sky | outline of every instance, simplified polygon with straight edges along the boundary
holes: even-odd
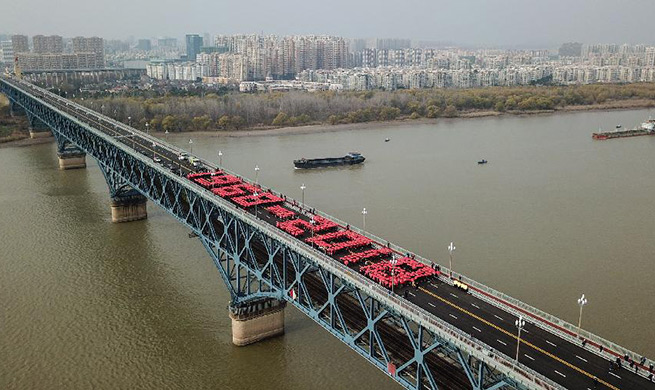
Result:
[[[18,33],[30,35],[99,36],[106,39],[145,38],[168,36],[180,38],[188,33],[213,34],[258,33],[282,35],[309,34],[339,35],[349,38],[406,38],[416,40],[448,42],[465,46],[502,47],[554,47],[564,42],[575,41],[586,43],[655,43],[655,34],[652,30],[655,0],[359,0],[155,0],[6,0],[11,6],[3,6],[0,15],[0,33]]]

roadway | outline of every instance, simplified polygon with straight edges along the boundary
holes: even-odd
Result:
[[[521,333],[519,361],[526,366],[569,389],[655,389],[652,372],[649,379],[636,374],[637,370],[644,374],[649,368],[620,359],[623,367],[611,366],[609,360],[598,354],[598,348],[589,344],[573,343],[534,324],[532,318],[525,318],[526,324]],[[448,278],[442,275],[422,282],[416,287],[407,286],[395,289],[395,293],[410,301],[488,345],[496,351],[513,359],[516,355],[517,339],[516,317],[504,308],[501,303],[492,305],[471,292],[466,292],[452,285]],[[179,160],[181,150],[158,139],[106,117],[75,105],[62,98],[45,93],[28,83],[20,86],[53,106],[107,134],[150,159],[157,159],[162,168],[181,176],[202,169],[214,170],[219,167],[201,160],[199,168],[187,160]],[[264,222],[274,226],[278,219],[263,207],[247,210]],[[332,256],[336,262],[343,254]],[[358,271],[359,265],[349,265]],[[309,214],[305,213],[303,218],[310,219]]]

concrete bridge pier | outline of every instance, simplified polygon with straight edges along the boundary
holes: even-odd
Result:
[[[262,340],[284,334],[284,310],[287,302],[274,299],[266,298],[243,302],[236,305],[230,305],[229,310],[229,314],[232,321],[232,338],[233,344],[240,346],[244,346],[255,343]]]
[[[59,168],[62,170],[86,168],[86,161],[85,159],[86,153],[80,150],[76,150],[66,149],[68,150],[61,151],[56,154],[58,154]]]
[[[29,120],[30,124],[29,128],[30,138],[34,139],[37,138],[43,138],[52,137],[53,135],[49,127],[43,122],[39,119],[30,115],[29,116]]]
[[[145,219],[147,218],[147,198],[135,191],[132,191],[126,194],[111,197],[111,206],[112,222],[117,223],[127,222]]]

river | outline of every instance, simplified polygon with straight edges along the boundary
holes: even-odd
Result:
[[[593,142],[590,132],[620,123],[629,128],[650,116],[651,110],[571,113],[539,116],[443,120],[435,124],[403,124],[377,129],[304,134],[227,138],[190,134],[169,136],[169,142],[187,148],[191,136],[194,154],[217,162],[220,149],[225,167],[254,179],[257,164],[259,182],[300,200],[302,184],[306,184],[305,203],[361,227],[361,209],[367,208],[366,229],[423,256],[447,264],[450,240],[456,245],[453,269],[575,324],[580,310],[576,301],[583,292],[588,299],[581,326],[637,352],[655,358],[655,205],[655,136]],[[227,307],[229,296],[214,266],[197,239],[189,239],[183,226],[154,205],[148,204],[148,220],[123,224],[111,224],[107,187],[98,166],[88,157],[86,170],[58,171],[55,144],[0,149],[0,389],[110,388],[123,389],[342,389],[395,389],[399,386],[292,307],[286,310],[286,335],[242,349],[232,345]],[[314,171],[293,170],[292,159],[302,157],[339,156],[356,149],[368,158],[361,166]],[[478,166],[477,160],[485,158],[490,163]]]

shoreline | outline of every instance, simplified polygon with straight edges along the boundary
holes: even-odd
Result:
[[[423,118],[413,119],[405,118],[389,121],[375,121],[356,123],[331,125],[326,123],[291,127],[270,127],[223,131],[219,130],[211,131],[188,131],[169,134],[172,138],[186,137],[192,134],[209,137],[252,137],[263,136],[296,135],[345,131],[365,130],[395,127],[409,124],[435,124],[441,121],[448,120],[474,119],[481,118],[511,116],[523,117],[541,115],[548,115],[589,111],[613,111],[655,108],[655,100],[641,99],[634,100],[621,100],[600,104],[571,106],[550,110],[518,111],[501,112],[495,111],[476,111],[462,112],[456,117]],[[0,140],[0,149],[11,147],[22,147],[54,142],[54,137],[34,139],[28,137],[15,140]],[[165,136],[164,132],[150,132],[162,140]]]
[[[344,131],[367,130],[367,129],[396,127],[410,123],[415,124],[434,124],[446,120],[470,119],[509,116],[515,116],[520,117],[525,116],[548,115],[589,111],[613,111],[655,108],[655,100],[639,99],[637,100],[621,100],[600,104],[571,106],[550,110],[518,111],[503,112],[493,111],[473,111],[460,113],[458,117],[421,118],[415,119],[403,118],[391,121],[375,121],[333,125],[325,123],[290,127],[271,127],[224,131],[219,130],[213,131],[188,131],[170,134],[171,137],[180,137],[192,134],[213,137],[249,137],[306,134]],[[164,131],[151,133],[160,138],[164,138]]]

